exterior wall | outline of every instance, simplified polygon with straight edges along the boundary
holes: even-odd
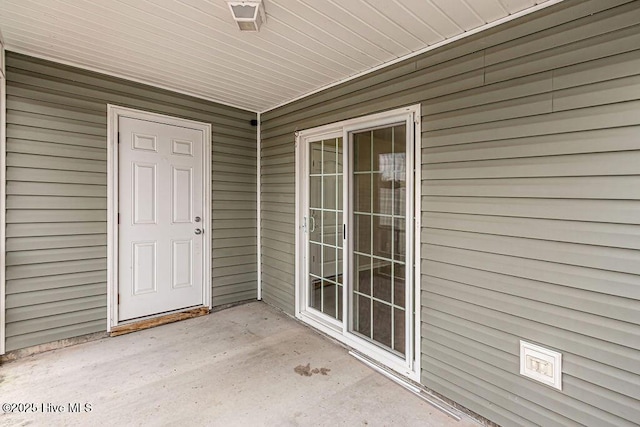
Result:
[[[640,420],[640,300],[640,49],[640,1],[607,0],[567,1],[532,15],[320,93],[262,115],[262,277],[264,301],[294,313],[294,131],[419,102],[422,106],[422,278],[422,384],[503,425],[570,425],[625,426]],[[563,392],[556,391],[519,375],[519,339],[531,341],[563,352]]]
[[[212,123],[212,299],[215,306],[256,297],[256,128],[249,125],[255,114],[146,86],[12,53],[7,53],[7,254],[6,317],[7,351],[105,330],[107,317],[106,302],[106,189],[107,103]]]

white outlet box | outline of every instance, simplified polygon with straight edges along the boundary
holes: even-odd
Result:
[[[562,354],[558,352],[530,343],[520,340],[520,374],[533,379],[562,391]]]

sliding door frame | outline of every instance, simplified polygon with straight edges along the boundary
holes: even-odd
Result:
[[[307,148],[311,142],[315,141],[339,138],[343,137],[342,129],[329,129],[316,133],[314,132],[302,137],[301,155],[302,171],[303,174],[296,178],[298,182],[302,177],[302,182],[307,182],[310,168],[310,157]],[[304,277],[300,277],[300,291],[299,306],[303,314],[307,317],[315,318],[319,322],[326,328],[330,328],[337,331],[342,330],[342,322],[324,315],[316,316],[305,312],[311,296],[306,281],[307,264],[303,261],[301,265],[304,269]],[[302,192],[302,199],[296,198],[296,203],[300,202],[300,213],[302,213],[302,232],[301,236],[302,240],[300,248],[296,253],[302,252],[304,256],[302,260],[308,260],[310,255],[309,246],[307,243],[306,233],[309,223],[306,213],[310,211],[309,195],[308,192]],[[342,239],[343,260],[341,268],[344,273],[347,267],[345,238]],[[345,202],[348,197],[343,186],[343,196],[342,200],[343,214],[343,221],[344,223],[345,206]],[[343,141],[343,178],[346,154]],[[343,299],[343,321],[345,312],[345,305]],[[343,285],[345,285],[345,277],[343,274]],[[313,226],[315,229],[315,220]]]
[[[349,346],[402,375],[420,383],[420,243],[421,149],[420,104],[389,111],[296,132],[296,167],[295,194],[296,208],[295,225],[296,229],[295,272],[295,313],[297,318]],[[412,273],[411,287],[407,289],[412,304],[413,320],[409,329],[411,334],[406,341],[405,360],[351,332],[350,306],[351,308],[352,269],[351,260],[353,247],[351,214],[352,213],[351,186],[343,187],[343,221],[347,226],[347,237],[343,242],[343,281],[344,289],[342,322],[332,319],[312,309],[307,311],[308,294],[307,275],[308,246],[307,241],[308,189],[302,187],[308,182],[309,166],[309,142],[342,136],[343,144],[343,178],[351,171],[352,152],[351,133],[376,127],[403,123],[407,123],[407,141],[408,151],[407,174],[412,172],[413,180],[406,193],[414,195],[410,202],[413,212],[407,212],[407,241],[411,243],[412,250],[407,255],[406,266]]]

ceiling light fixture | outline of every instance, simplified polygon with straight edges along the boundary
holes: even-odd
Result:
[[[233,18],[237,23],[241,31],[258,32],[263,22],[266,22],[266,16],[262,0],[245,0],[243,1],[227,1],[231,11]]]

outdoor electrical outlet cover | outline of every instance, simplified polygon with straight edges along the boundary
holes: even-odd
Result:
[[[562,391],[562,354],[556,351],[545,348],[535,344],[520,340],[520,374]]]

